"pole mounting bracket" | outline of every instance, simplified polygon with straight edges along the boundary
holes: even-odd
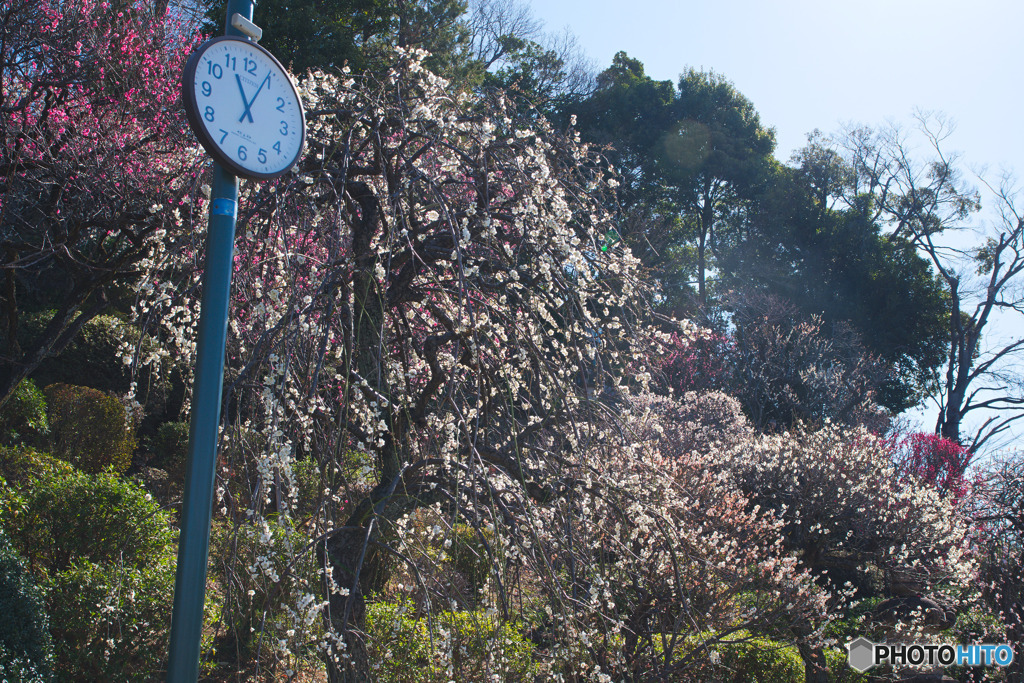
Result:
[[[262,29],[251,21],[237,12],[232,14],[230,25],[249,38],[258,43],[262,36]]]

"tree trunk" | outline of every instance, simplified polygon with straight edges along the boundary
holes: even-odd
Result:
[[[365,683],[372,680],[365,626],[367,597],[384,586],[388,577],[387,559],[377,543],[381,533],[378,515],[387,516],[385,499],[390,499],[401,477],[399,445],[392,432],[384,435],[384,445],[377,450],[377,458],[381,473],[381,482],[350,516],[346,525],[330,534],[317,548],[319,565],[330,570],[324,582],[328,603],[325,612],[325,621],[333,641],[325,659],[330,683]],[[361,181],[348,180],[342,191],[359,205],[360,211],[352,231],[352,255],[356,267],[350,284],[353,302],[352,319],[347,321],[348,333],[345,368],[348,373],[356,373],[376,391],[390,401],[390,393],[383,366],[382,330],[384,326],[386,294],[376,280],[375,269],[379,260],[372,246],[372,239],[378,230],[387,230],[379,200],[370,186]],[[389,419],[389,429],[402,428]]]
[[[706,286],[705,282],[706,268],[706,239],[707,235],[706,231],[702,228],[700,234],[698,248],[698,301],[699,307],[703,310],[706,305]]]
[[[796,642],[797,648],[805,667],[805,683],[830,683],[829,671],[824,653],[821,647],[814,647],[805,639],[812,631],[808,623],[791,627],[797,637]]]
[[[952,402],[947,404],[946,409],[941,413],[938,431],[939,436],[959,444],[960,442],[960,425],[961,421],[960,408],[960,401],[955,401],[955,406]]]
[[[823,650],[820,648],[814,648],[802,643],[798,645],[798,649],[805,666],[805,683],[830,683],[831,679]]]
[[[970,345],[970,330],[965,327],[960,308],[959,278],[950,275],[946,280],[949,288],[951,300],[950,304],[949,353],[947,364],[945,382],[945,405],[939,415],[936,432],[941,437],[960,443],[960,424],[963,417],[962,411],[966,387],[969,382],[969,371],[973,363],[973,349]]]
[[[711,178],[706,178],[702,189],[701,198],[697,213],[699,222],[698,263],[698,304],[702,311],[706,308],[707,300],[706,282],[707,272],[707,252],[709,248],[714,248],[713,242],[709,244],[709,240],[713,240],[713,227],[715,215],[713,184]]]
[[[364,593],[367,583],[364,572],[374,573],[378,568],[366,564],[375,564],[377,553],[369,552],[372,529],[361,527],[343,527],[318,546],[319,565],[330,569],[330,576],[325,582],[328,604],[326,612],[327,628],[339,638],[332,646],[326,659],[330,683],[365,683],[371,680],[369,658],[365,632],[366,601]]]
[[[336,530],[317,548],[319,565],[330,569],[329,578],[325,578],[325,587],[328,599],[325,615],[328,628],[339,640],[327,660],[330,683],[364,683],[372,679],[365,629],[366,599],[385,588],[394,568],[393,556],[385,549],[388,542],[395,540],[393,522],[416,509],[437,502],[438,498],[430,496],[414,497],[394,490],[402,485],[399,478],[388,484],[378,486],[353,512],[346,526]]]

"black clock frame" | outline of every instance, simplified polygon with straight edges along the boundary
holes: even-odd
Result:
[[[276,178],[288,172],[300,159],[304,150],[306,135],[305,113],[301,98],[295,85],[287,71],[278,59],[265,48],[250,40],[234,36],[219,36],[203,43],[190,55],[184,67],[182,77],[182,99],[189,124],[203,147],[212,158],[236,176],[253,180],[268,180]],[[282,170],[272,173],[259,173],[243,167],[222,152],[202,122],[195,94],[195,72],[204,53],[216,44],[225,41],[233,41],[247,44],[261,52],[280,68],[293,92],[299,105],[299,114],[301,122],[301,135],[300,144],[295,156]]]

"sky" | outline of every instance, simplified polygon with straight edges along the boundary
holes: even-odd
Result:
[[[946,0],[859,0],[855,3],[836,0],[690,0],[533,0],[533,10],[551,32],[569,27],[600,70],[608,67],[615,53],[620,50],[641,61],[652,78],[675,81],[686,66],[715,71],[730,80],[756,107],[764,125],[775,128],[778,145],[777,156],[784,161],[805,143],[807,133],[817,128],[826,133],[839,131],[846,123],[882,125],[889,121],[911,124],[914,109],[943,112],[958,125],[949,145],[971,166],[1024,171],[1024,42],[1019,35],[1024,23],[1024,2],[1005,0],[975,0],[971,3]]]
[[[599,71],[609,66],[615,53],[622,50],[642,62],[651,78],[675,81],[687,66],[714,71],[731,81],[757,108],[763,125],[776,129],[777,157],[784,162],[806,142],[806,134],[817,128],[828,135],[851,125],[885,126],[889,122],[912,128],[915,111],[943,113],[956,125],[945,151],[959,153],[966,167],[998,184],[1001,172],[1024,174],[1024,41],[1019,36],[1024,23],[1024,1],[976,0],[971,3],[946,0],[860,0],[856,3],[838,0],[674,0],[533,0],[533,11],[551,33],[570,28]],[[934,427],[935,407],[929,405],[908,415],[927,431]],[[1024,332],[1016,327],[992,330],[991,338]],[[1024,438],[1019,425],[1009,443]],[[994,217],[981,215],[981,225]]]

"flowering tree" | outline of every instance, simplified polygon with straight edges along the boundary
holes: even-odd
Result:
[[[728,357],[732,351],[733,341],[729,336],[716,333],[703,328],[698,334],[685,335],[678,332],[672,332],[663,353],[652,359],[659,378],[665,387],[681,394],[690,391],[706,392],[723,390],[729,383]]]
[[[918,594],[931,596],[940,604],[955,610],[966,603],[966,589],[976,569],[968,551],[966,520],[958,514],[949,498],[943,498],[932,485],[909,486],[895,475],[890,444],[861,428],[845,429],[826,423],[824,428],[763,436],[734,448],[724,459],[729,474],[758,507],[772,511],[782,522],[783,543],[824,584],[830,586],[835,602],[829,607],[832,614],[845,613],[853,596]],[[809,680],[824,680],[820,660],[810,648],[803,649]],[[847,581],[856,592],[843,589]],[[905,624],[910,629],[921,624]]]
[[[789,427],[801,421],[820,422],[826,419],[853,425],[864,424],[876,431],[885,431],[886,415],[873,399],[885,373],[884,368],[864,350],[852,329],[838,324],[831,335],[825,335],[821,318],[803,319],[793,304],[772,295],[748,292],[732,296],[733,318],[736,328],[733,342],[725,351],[730,376],[727,388],[739,398],[756,428],[766,430]]]
[[[578,459],[604,409],[593,397],[613,390],[647,332],[635,326],[636,262],[627,252],[602,253],[599,244],[612,225],[601,201],[609,173],[569,136],[558,134],[537,117],[515,118],[503,99],[480,101],[448,93],[445,82],[422,68],[422,52],[400,53],[395,67],[380,80],[312,73],[301,86],[309,118],[309,150],[297,173],[274,183],[243,187],[229,357],[233,370],[225,395],[235,443],[254,431],[265,435],[251,451],[229,450],[221,502],[224,514],[291,516],[299,504],[295,463],[313,461],[322,481],[307,524],[319,551],[328,600],[311,603],[329,614],[330,636],[321,645],[336,680],[359,680],[369,672],[361,629],[366,597],[385,586],[395,566],[414,561],[402,549],[404,519],[418,508],[438,505],[450,523],[511,527],[518,550],[529,556],[537,507],[569,495],[586,468]],[[186,245],[167,252],[163,270],[147,284],[138,312],[166,326],[165,341],[187,358],[191,352],[193,309],[177,292],[188,291],[197,276]],[[494,608],[507,615],[513,597],[503,589]],[[366,464],[353,471],[345,468],[352,459]]]
[[[966,471],[972,460],[972,454],[968,449],[953,441],[934,434],[916,433],[907,436],[895,444],[894,455],[899,472],[904,475],[910,475],[918,480],[933,486],[943,495],[950,495],[954,501],[961,499],[967,491]]]
[[[969,501],[977,529],[976,533],[979,541],[985,597],[1005,629],[1006,642],[1020,643],[1024,637],[1024,533],[1024,458],[1019,451],[992,459],[982,468]],[[1020,676],[1024,671],[1024,664],[1014,660],[1009,670],[1011,675]]]
[[[554,557],[567,562],[584,579],[587,592],[578,603],[580,618],[560,622],[572,628],[566,642],[599,640],[606,670],[614,680],[707,680],[718,677],[708,648],[742,638],[744,630],[766,631],[809,646],[820,638],[819,627],[825,623],[828,593],[815,585],[812,575],[778,541],[786,521],[767,509],[754,507],[752,499],[723,474],[724,456],[748,441],[751,431],[736,401],[717,393],[704,397],[689,393],[682,402],[641,393],[623,405],[622,419],[583,454],[588,473],[577,492],[554,506],[556,528],[572,530],[559,544],[545,544]]]
[[[7,400],[16,385],[48,357],[61,352],[88,321],[122,298],[139,275],[140,265],[164,236],[184,198],[197,157],[196,146],[187,140],[177,96],[180,66],[194,38],[145,2],[112,4],[101,0],[44,1],[18,0],[4,3],[0,15],[0,260],[4,273],[2,307],[5,344],[0,351],[0,406]],[[42,333],[21,347],[18,331],[23,312],[60,302]]]

